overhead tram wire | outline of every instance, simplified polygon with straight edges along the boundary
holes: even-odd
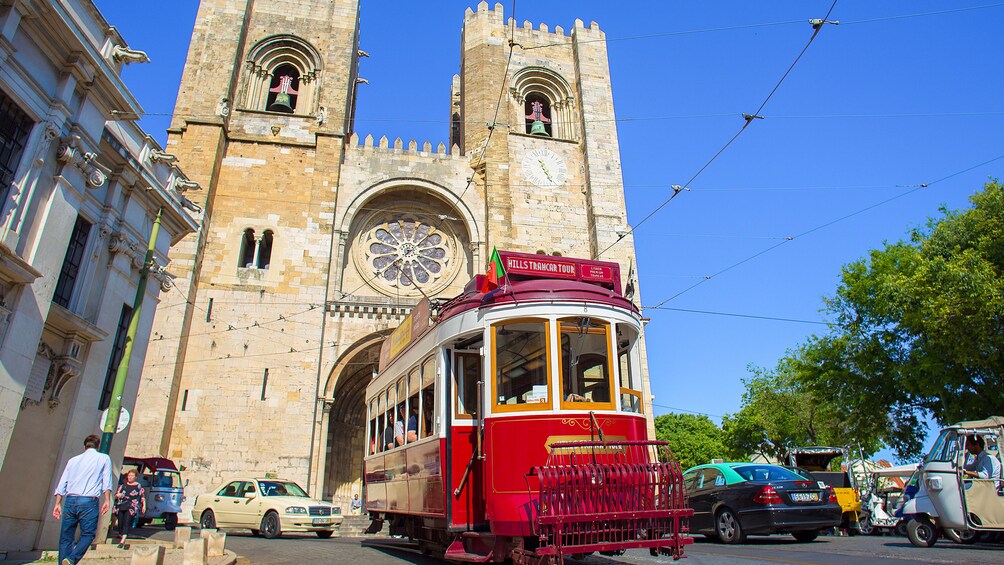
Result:
[[[824,321],[799,319],[780,317],[724,312],[659,306],[653,307],[644,307],[643,305],[642,310],[651,310],[655,309],[659,310],[689,313],[712,315],[731,317],[784,322],[799,323],[830,326],[830,324]]]
[[[915,185],[909,190],[824,223],[799,233],[793,236],[788,236],[785,240],[770,246],[723,269],[711,275],[707,275],[701,280],[647,309],[661,309],[667,303],[728,271],[759,257],[785,244],[821,230],[825,228],[909,195],[923,189],[999,160],[1004,159],[1004,154],[998,156],[958,171],[930,182]]]
[[[744,122],[738,132],[720,149],[683,185],[673,187],[673,194],[640,221],[618,236],[616,240],[597,254],[597,258],[601,257],[604,253],[620,242],[628,235],[632,234],[636,229],[654,216],[682,192],[689,189],[689,185],[695,181],[749,126],[756,119],[764,119],[760,113],[802,57],[826,24],[836,24],[840,22],[829,22],[829,18],[838,0],[834,0],[823,19],[810,19],[809,23],[813,26],[813,32],[805,45],[754,113],[750,114],[743,114]]]

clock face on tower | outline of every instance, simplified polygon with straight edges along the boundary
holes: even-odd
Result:
[[[522,167],[525,178],[535,185],[541,187],[562,185],[568,177],[568,167],[560,155],[546,148],[540,148],[529,151],[522,161]]]

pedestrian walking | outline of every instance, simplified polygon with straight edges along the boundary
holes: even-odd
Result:
[[[115,494],[116,502],[116,509],[117,529],[120,537],[119,548],[124,546],[136,517],[145,512],[145,491],[137,481],[137,471],[130,469],[126,474],[125,480],[119,486]]]
[[[100,444],[100,438],[93,434],[86,437],[84,441],[85,452],[68,460],[55,491],[56,502],[52,514],[54,518],[61,521],[58,556],[60,565],[75,565],[81,560],[95,537],[98,518],[109,510],[112,485],[112,464],[109,455],[97,452],[97,448]],[[80,530],[80,538],[75,542],[76,533],[78,526]]]

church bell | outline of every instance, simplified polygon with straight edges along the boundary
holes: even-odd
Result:
[[[283,92],[277,93],[275,101],[269,106],[268,110],[275,112],[293,113],[293,109],[290,103],[290,95]]]
[[[541,120],[535,120],[531,126],[530,135],[538,135],[550,137],[546,130],[545,125]]]

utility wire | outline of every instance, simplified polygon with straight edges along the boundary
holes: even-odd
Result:
[[[823,325],[830,325],[828,322],[779,317],[755,315],[714,311],[668,307],[663,306],[647,307],[642,306],[642,310],[661,310],[681,312],[733,317],[777,321]]]
[[[918,191],[999,160],[1004,159],[1004,154],[998,156],[927,183],[916,185],[910,190],[904,192],[824,223],[785,239],[735,263],[710,275],[653,306],[652,309],[659,309],[667,303],[722,274],[753,260],[789,242],[806,236],[838,223],[914,193]]]
[[[674,412],[680,412],[722,419],[723,416],[680,408],[654,403],[652,403],[652,406],[666,409],[670,410]]]
[[[837,0],[833,0],[829,10],[819,23],[813,23],[813,32],[805,45],[777,82],[773,88],[753,114],[743,114],[744,122],[738,132],[720,149],[684,184],[678,188],[674,187],[672,195],[640,221],[618,236],[616,240],[597,254],[597,258],[601,257],[604,253],[631,234],[640,226],[650,219],[667,205],[683,191],[688,190],[690,185],[742,134],[755,119],[763,119],[760,113],[773,96],[815,39],[825,24],[830,23],[828,19],[836,4]]]

